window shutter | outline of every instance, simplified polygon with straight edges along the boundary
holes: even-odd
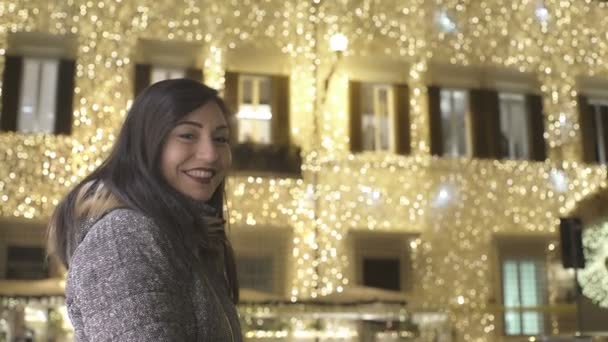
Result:
[[[273,76],[271,79],[271,101],[272,123],[272,127],[271,131],[272,135],[273,143],[286,146],[290,144],[289,104],[289,77],[285,76]]]
[[[201,69],[193,68],[188,68],[185,73],[185,77],[202,83],[204,79],[203,77],[203,73]]]
[[[427,91],[428,95],[428,99],[430,134],[431,154],[434,155],[439,156],[443,154],[443,140],[441,118],[440,91],[440,87],[434,86],[429,86]]]
[[[151,79],[151,74],[152,66],[149,64],[136,64],[135,67],[134,93],[134,97],[140,94],[144,89],[150,85]]]
[[[396,152],[400,154],[411,154],[410,122],[409,111],[410,107],[409,102],[409,87],[405,84],[398,84],[394,86],[395,102],[395,113],[394,132],[396,139]]]
[[[351,152],[356,153],[362,151],[362,122],[361,103],[360,99],[361,89],[361,82],[353,81],[349,81],[349,100],[350,122],[350,146]]]
[[[488,157],[497,159],[502,157],[500,146],[500,118],[499,120],[500,109],[499,94],[496,90],[488,89],[484,91],[486,113],[485,111],[485,125],[484,129],[487,135],[488,151]]]
[[[2,102],[2,106],[0,116],[0,130],[5,131],[16,131],[17,127],[17,118],[21,86],[21,81],[23,65],[23,58],[20,56],[5,56],[5,65],[3,77]]]
[[[602,105],[601,107],[600,105],[600,115],[602,119],[602,125],[601,130],[603,134],[604,138],[604,159],[605,161],[607,156],[608,158],[608,134],[608,106],[606,106]]]
[[[587,163],[595,163],[598,161],[596,155],[596,146],[597,136],[595,126],[595,117],[592,108],[589,104],[588,99],[586,96],[579,94],[578,99],[579,119],[581,139],[582,145],[583,161]]]
[[[239,77],[238,73],[234,72],[226,71],[225,74],[225,79],[224,100],[231,113],[228,121],[231,129],[231,137],[232,143],[236,143],[238,139],[238,127],[236,115],[238,111],[238,97]]]
[[[57,86],[57,93],[55,131],[56,134],[71,134],[72,130],[73,108],[75,65],[75,60],[61,60],[59,64],[59,68]]]
[[[526,97],[526,105],[528,110],[529,124],[529,140],[531,144],[530,149],[530,160],[543,161],[546,159],[546,148],[544,138],[544,120],[542,98],[540,95],[532,94],[528,94]]]
[[[500,132],[498,114],[499,116],[499,106],[498,91],[487,89],[471,89],[469,92],[469,100],[470,104],[473,142],[473,156],[481,158],[498,158],[500,154],[499,144]]]

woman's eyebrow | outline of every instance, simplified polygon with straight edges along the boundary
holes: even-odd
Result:
[[[177,123],[176,127],[182,125],[190,125],[195,126],[199,128],[201,128],[204,126],[200,123],[195,121],[184,120],[186,121],[181,121]]]

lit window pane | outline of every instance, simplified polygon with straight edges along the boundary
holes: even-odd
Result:
[[[151,84],[153,84],[165,80],[170,79],[183,78],[185,74],[185,69],[175,68],[158,67],[156,66],[152,68],[151,75]]]
[[[443,142],[443,147],[444,155],[456,157],[468,155],[468,145],[467,138],[468,138],[466,113],[468,110],[468,95],[466,91],[460,90],[442,89],[440,94],[441,122]]]
[[[33,132],[50,133],[54,132],[55,120],[56,115],[55,111],[59,61],[54,59],[48,59],[26,58],[24,62],[19,110],[19,114],[17,120],[17,130],[21,132]]]
[[[254,80],[250,78],[243,78],[242,81],[242,93],[241,97],[242,97],[241,103],[244,104],[254,104],[253,99],[254,98],[253,91],[253,84]]]
[[[25,59],[24,63],[22,79],[20,112],[17,124],[18,126],[18,131],[25,132],[32,132],[36,131],[37,127],[38,97],[39,98],[38,92],[40,88],[40,72],[41,66],[39,60],[31,59]]]
[[[385,85],[363,84],[361,93],[362,95],[361,101],[362,107],[362,138],[363,150],[372,151],[389,151],[394,143],[391,141],[393,128],[392,125],[393,110],[392,87]]]
[[[270,144],[272,139],[271,138],[271,120],[266,119],[238,118],[238,142],[243,143],[253,143]]]
[[[505,330],[507,335],[517,335],[521,334],[522,329],[521,326],[520,314],[517,312],[513,312],[507,311],[505,314]]]
[[[269,78],[268,77],[258,78],[259,86],[259,104],[268,105],[270,105],[271,97],[271,83]]]
[[[245,142],[265,144],[270,144],[272,141],[272,109],[270,105],[271,100],[270,81],[269,77],[243,75],[239,79],[240,86],[239,101],[239,109],[237,114],[238,126],[238,142],[245,143]]]
[[[373,151],[376,150],[375,145],[376,128],[375,125],[375,118],[373,114],[364,114],[362,118],[362,122],[363,130],[362,128],[363,142],[363,150]]]
[[[169,79],[173,79],[184,78],[185,76],[185,70],[183,69],[174,69],[169,72]]]
[[[504,317],[505,323],[505,331],[507,335],[534,335],[543,333],[544,327],[544,319],[543,314],[534,308],[543,305],[546,284],[543,275],[545,271],[542,261],[530,259],[509,259],[504,261],[502,266],[503,288],[503,303],[506,309]],[[509,308],[527,308],[531,309],[517,310],[509,310]]]
[[[608,164],[608,152],[606,149],[606,140],[608,137],[604,128],[608,123],[608,102],[600,100],[592,100],[591,104],[592,110],[592,120],[595,131],[596,139],[594,143],[595,145],[595,159],[598,163],[603,164]]]
[[[500,140],[500,144],[502,155],[512,159],[525,159],[529,157],[529,144],[528,140],[529,130],[524,96],[520,94],[501,93],[499,96],[500,106],[500,129],[501,135]]]
[[[503,264],[503,277],[504,305],[508,307],[515,307],[520,306],[520,301],[518,271],[516,262],[508,261]]]
[[[39,119],[39,131],[42,132],[50,133],[54,132],[54,128],[56,119],[56,115],[55,111],[56,105],[56,99],[58,76],[59,62],[56,60],[48,60],[43,62],[42,67],[42,75],[40,97],[40,106],[38,111]]]

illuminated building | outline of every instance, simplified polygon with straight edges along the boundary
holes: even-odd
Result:
[[[608,95],[607,53],[608,7],[600,1],[507,0],[215,1],[38,1],[4,0],[0,2],[0,66],[4,76],[0,165],[0,215],[9,241],[20,241],[27,225],[42,226],[65,191],[100,163],[111,147],[136,88],[181,70],[183,76],[198,77],[224,91],[228,103],[241,107],[235,119],[241,126],[234,139],[257,142],[235,146],[235,153],[246,158],[252,152],[289,161],[261,164],[243,157],[228,184],[229,219],[237,249],[247,252],[246,235],[259,238],[258,246],[278,245],[283,257],[273,289],[291,301],[315,299],[365,283],[365,263],[382,260],[401,271],[396,282],[409,299],[412,308],[446,311],[455,336],[464,341],[498,341],[507,333],[529,335],[570,333],[575,307],[563,294],[563,270],[559,270],[559,217],[571,215],[580,202],[606,187],[607,135],[605,114]],[[5,81],[24,78],[6,65],[43,65],[9,58],[14,55],[70,60],[74,63],[57,63],[46,82],[61,82],[64,72],[75,71],[72,100],[61,97],[55,105],[57,126],[40,110],[47,102],[29,102],[27,111],[17,101],[26,91]],[[527,303],[534,308],[530,324],[520,311],[504,312],[506,300],[524,301],[517,286],[504,285],[524,277],[528,269],[540,291]],[[348,48],[340,55],[331,52],[328,41],[338,32],[348,39]],[[40,126],[21,126],[13,117],[38,114]],[[288,166],[298,162],[298,147],[302,152],[302,173]],[[28,129],[42,132],[45,128],[62,134],[25,133]],[[504,319],[520,322],[506,329]],[[251,250],[252,256],[271,251]],[[261,146],[269,142],[284,149]],[[397,249],[398,259],[388,250]]]

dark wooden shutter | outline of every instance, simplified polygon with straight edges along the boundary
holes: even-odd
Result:
[[[471,113],[471,122],[473,146],[473,156],[481,158],[499,158],[500,152],[499,106],[498,91],[487,89],[473,89],[469,91],[469,102]]]
[[[238,140],[238,122],[236,116],[237,111],[238,113],[238,97],[239,77],[238,73],[234,72],[226,71],[225,74],[225,79],[224,100],[230,111],[229,124],[231,127],[231,137],[232,143],[236,143]]]
[[[600,111],[600,115],[602,119],[602,124],[601,131],[603,135],[604,139],[604,153],[603,160],[607,160],[608,158],[608,106],[602,105],[600,107],[599,105]]]
[[[351,152],[356,153],[362,151],[362,126],[361,91],[361,82],[353,81],[349,81],[349,101],[350,123],[350,148]]]
[[[540,161],[544,161],[546,158],[546,148],[544,136],[544,120],[542,98],[540,95],[532,94],[528,94],[526,97],[526,105],[528,110],[529,126],[530,157],[531,160]]]
[[[71,134],[72,130],[73,110],[74,86],[75,68],[76,64],[74,60],[61,60],[59,64],[56,99],[56,110],[55,133],[58,134]]]
[[[287,146],[290,142],[289,108],[289,77],[285,76],[273,76],[271,79],[271,101],[272,123],[272,138],[274,144]]]
[[[434,86],[429,86],[427,92],[428,96],[429,119],[431,154],[434,155],[439,156],[443,154],[443,139],[441,117],[441,108],[440,104],[441,100],[441,91],[440,87]]]
[[[485,158],[489,157],[488,149],[486,143],[487,137],[484,130],[485,126],[485,122],[484,121],[486,112],[484,104],[483,91],[482,89],[471,89],[469,92],[469,102],[471,125],[472,143],[473,141],[472,154],[474,157]]]
[[[410,122],[410,118],[409,111],[410,113],[409,96],[409,87],[404,84],[398,84],[394,86],[395,100],[395,111],[394,134],[396,134],[396,152],[400,154],[411,154]]]
[[[202,83],[204,79],[203,76],[203,72],[201,69],[193,68],[187,68],[185,72],[185,77]]]
[[[596,145],[597,137],[595,123],[595,119],[593,109],[590,105],[586,96],[579,94],[578,98],[579,120],[581,139],[583,156],[583,161],[587,163],[595,163],[598,161],[597,156],[597,149]]]
[[[141,93],[144,89],[150,85],[151,79],[151,74],[152,66],[148,64],[136,64],[135,67],[134,91],[134,98]]]
[[[16,131],[17,127],[17,119],[23,68],[23,58],[20,56],[7,56],[5,58],[5,66],[3,76],[2,103],[0,118],[0,130],[5,131]]]

